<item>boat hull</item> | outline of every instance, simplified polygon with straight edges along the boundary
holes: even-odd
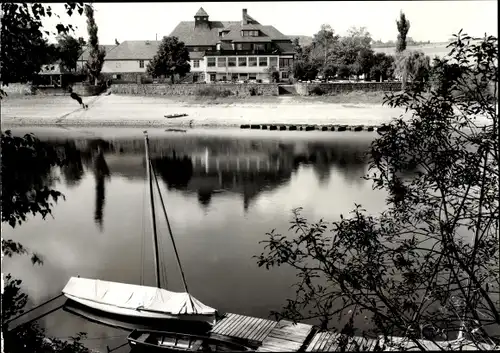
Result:
[[[216,319],[215,315],[174,315],[163,313],[158,313],[149,311],[137,310],[115,306],[90,300],[81,298],[65,293],[64,295],[69,299],[82,305],[102,312],[125,317],[130,317],[144,319],[157,319],[173,321],[174,320],[198,322],[206,323],[212,325],[215,323]]]
[[[244,345],[226,340],[222,340],[206,335],[194,335],[161,331],[135,330],[127,337],[130,346],[133,352],[138,351],[151,352],[149,351],[170,352],[185,352],[208,351],[227,352],[247,352],[253,350]]]

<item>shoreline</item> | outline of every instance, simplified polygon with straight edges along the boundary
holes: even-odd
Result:
[[[6,99],[1,101],[2,113],[2,126],[33,126],[124,127],[200,128],[238,128],[242,125],[288,125],[321,127],[326,126],[379,126],[402,114],[404,110],[375,104],[357,103],[331,103],[322,98],[272,97],[258,97],[247,100],[232,100],[216,99],[200,100],[195,97],[183,97],[176,99],[169,97],[156,97],[110,95],[86,98],[84,102],[89,106],[88,110],[83,109],[71,98],[64,96],[38,96]],[[186,116],[175,118],[166,118],[167,115],[186,114]]]

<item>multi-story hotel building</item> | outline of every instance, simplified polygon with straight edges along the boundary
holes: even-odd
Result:
[[[208,82],[240,80],[261,80],[266,83],[270,79],[269,68],[275,68],[279,73],[280,80],[288,80],[294,57],[292,41],[272,26],[261,24],[250,16],[246,9],[242,10],[242,21],[211,21],[205,10],[201,7],[194,17],[194,21],[181,21],[169,36],[177,36],[180,41],[184,42],[190,52],[191,66],[191,71],[194,75],[194,81],[203,81]]]

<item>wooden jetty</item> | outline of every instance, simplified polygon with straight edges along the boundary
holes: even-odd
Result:
[[[360,351],[373,351],[382,349],[387,351],[404,350],[420,351],[421,349],[411,340],[400,337],[392,337],[385,341],[383,337],[376,338],[350,337],[331,331],[318,331],[311,325],[300,323],[295,324],[286,320],[277,321],[229,313],[211,329],[210,334],[237,340],[259,352],[336,352],[345,351],[349,352]],[[462,340],[435,342],[427,340],[418,340],[419,344],[426,350],[460,350],[460,348],[467,350],[478,350],[477,346],[466,340]],[[493,350],[497,347],[481,344],[481,349]]]
[[[230,313],[225,313],[208,333],[215,338],[233,340],[248,347],[257,352],[335,352],[374,351],[379,350],[390,351],[405,350],[420,351],[422,346],[425,350],[437,351],[442,350],[450,351],[459,350],[498,350],[500,347],[481,343],[476,344],[465,339],[449,341],[435,342],[428,340],[419,339],[417,344],[409,339],[401,337],[391,337],[386,340],[382,337],[374,338],[350,337],[331,331],[319,331],[312,325],[300,323],[295,324],[286,320],[277,321]],[[61,304],[53,309],[41,315],[36,315],[36,311],[62,296],[59,295],[26,312],[35,318],[25,317],[23,321],[21,315],[12,319],[9,325],[9,330],[16,330],[29,323],[37,320],[65,306],[65,304]],[[104,321],[95,318],[93,321],[107,325]]]

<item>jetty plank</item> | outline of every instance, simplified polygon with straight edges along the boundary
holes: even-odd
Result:
[[[229,333],[232,332],[235,327],[241,322],[245,319],[245,316],[239,315],[235,315],[227,326],[224,328],[223,333],[224,335],[231,336]]]
[[[236,314],[228,313],[226,316],[217,323],[216,324],[212,329],[211,332],[218,334],[219,334],[224,331],[227,326],[231,324],[232,320],[235,315]]]
[[[247,338],[252,329],[259,322],[258,318],[249,317],[245,325],[241,325],[237,331],[235,331],[234,335],[238,337],[245,338]]]
[[[233,337],[237,335],[237,331],[238,332],[243,328],[241,327],[245,327],[252,318],[252,317],[242,315],[242,319],[229,330],[228,329],[227,335],[231,336]]]
[[[317,344],[321,335],[317,333],[313,336],[313,337],[308,346],[306,347],[305,351],[308,352],[312,352],[314,348]]]
[[[228,313],[221,321],[217,323],[211,331],[211,333],[234,338],[245,339],[249,341],[253,341],[259,344],[267,337],[270,331],[277,325],[276,321],[263,319],[242,315]]]
[[[266,351],[285,352],[296,351],[300,349],[313,328],[311,325],[303,324],[299,323],[295,324],[286,320],[281,320],[269,333],[267,337],[263,340],[262,345],[257,351]]]
[[[263,322],[261,327],[255,332],[253,337],[251,339],[255,341],[263,342],[270,332],[275,328],[278,323],[270,320],[265,320],[268,322]]]

